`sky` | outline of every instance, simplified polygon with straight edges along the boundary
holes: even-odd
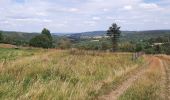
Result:
[[[64,32],[81,32],[90,31],[107,30],[112,23],[116,23],[121,26],[121,30],[137,31],[142,30],[168,29],[170,29],[170,0],[0,0],[0,30],[12,31],[35,32],[40,32],[44,28],[48,28],[52,32],[57,32],[55,33]]]

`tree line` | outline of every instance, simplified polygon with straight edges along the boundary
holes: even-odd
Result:
[[[51,34],[49,30],[45,28],[42,30],[41,34],[35,36],[27,42],[27,41],[20,40],[16,40],[10,41],[6,37],[2,35],[2,32],[0,32],[0,43],[9,43],[17,45],[21,45],[26,44],[33,47],[52,48],[59,48],[63,49],[74,48],[89,50],[109,50],[115,52],[115,51],[126,52],[136,52],[143,51],[149,54],[154,54],[163,53],[170,54],[170,36],[165,36],[143,40],[135,41],[122,41],[120,40],[121,34],[120,27],[115,23],[113,23],[109,28],[105,34],[110,37],[108,38],[103,38],[98,40],[100,41],[93,41],[89,40],[77,41],[76,42],[69,39],[70,38],[64,37],[54,38]]]

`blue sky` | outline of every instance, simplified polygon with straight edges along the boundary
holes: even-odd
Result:
[[[103,30],[107,30],[110,25],[115,22],[120,25],[122,30],[142,30],[165,29],[170,29],[170,0],[0,0],[0,30],[18,31],[33,32],[39,32],[45,27],[51,30],[51,32],[81,32],[88,31]]]

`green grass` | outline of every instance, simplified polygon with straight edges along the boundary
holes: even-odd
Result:
[[[31,56],[36,54],[40,51],[41,51],[43,50],[33,49],[21,49],[7,48],[9,49],[5,48],[0,48],[0,61],[7,60],[15,60],[20,57],[22,57]]]
[[[28,50],[0,49],[1,52],[0,57],[0,63],[4,58],[8,59],[8,62],[0,66],[0,99],[8,99],[12,100],[14,99],[31,100],[29,99],[49,100],[53,99],[58,100],[83,100],[92,99],[99,95],[101,90],[108,84],[112,83],[116,84],[118,82],[118,78],[120,79],[122,78],[131,71],[138,67],[142,64],[142,60],[136,61],[135,62],[131,60],[131,54],[118,54],[98,52],[86,51],[77,51],[71,52],[67,50],[66,51],[62,50]]]

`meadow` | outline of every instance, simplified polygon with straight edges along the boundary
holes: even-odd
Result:
[[[114,53],[94,51],[71,50],[39,49],[16,49],[10,48],[6,49],[4,48],[0,48],[0,99],[7,100],[13,100],[17,99],[22,100],[31,100],[29,99],[36,100],[88,100],[93,99],[108,92],[117,85],[121,82],[126,79],[125,77],[132,71],[136,69],[142,65],[144,60],[141,58],[137,60],[132,60],[132,53]]]

